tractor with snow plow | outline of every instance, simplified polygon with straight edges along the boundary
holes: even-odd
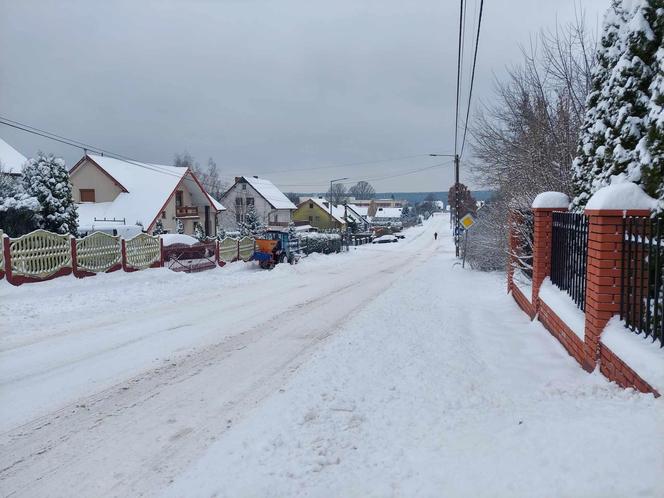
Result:
[[[286,231],[268,230],[263,237],[255,240],[255,250],[252,259],[259,262],[260,267],[266,269],[273,269],[277,264],[287,262],[291,264],[296,264],[300,257],[299,240]]]

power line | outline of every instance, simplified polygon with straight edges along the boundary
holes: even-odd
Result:
[[[460,0],[459,21],[458,46],[457,69],[456,97],[455,116],[454,152],[456,157],[457,153],[458,131],[459,105],[461,74],[462,48],[462,41],[464,21],[464,0]]]
[[[475,44],[471,77],[466,116],[464,127],[464,130],[460,155],[462,157],[464,151],[470,111],[475,75],[477,57],[480,34],[484,0],[480,0],[480,4],[479,11],[477,29]]]

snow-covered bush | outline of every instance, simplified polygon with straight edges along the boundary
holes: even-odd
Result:
[[[605,17],[597,65],[592,77],[592,88],[586,103],[586,113],[573,166],[574,198],[571,206],[578,210],[583,209],[593,193],[610,183],[613,176],[625,173],[628,180],[638,184],[650,195],[664,201],[664,3],[660,0],[636,0],[629,2],[614,0]]]
[[[155,224],[155,229],[154,227],[153,234],[154,236],[161,235],[165,233],[161,219],[158,219]]]
[[[206,237],[205,232],[203,226],[199,223],[197,221],[194,225],[194,236],[197,240],[201,242],[205,241]]]
[[[52,154],[46,155],[40,152],[35,158],[29,159],[23,171],[23,187],[27,195],[36,198],[40,205],[39,213],[39,226],[43,229],[62,234],[77,234],[77,209],[73,199],[71,185],[68,172],[62,159],[54,157]]]
[[[338,234],[333,234],[313,232],[302,232],[297,234],[301,249],[305,254],[318,253],[328,254],[334,252],[341,252],[341,236]]]
[[[176,219],[176,232],[181,235],[184,234],[184,225],[181,219],[177,218],[179,219]]]

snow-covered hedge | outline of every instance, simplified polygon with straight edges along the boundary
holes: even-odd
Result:
[[[297,237],[300,243],[300,246],[305,254],[318,253],[328,254],[334,252],[341,252],[341,238],[339,234],[330,234],[314,232],[304,232],[302,233],[297,233]]]

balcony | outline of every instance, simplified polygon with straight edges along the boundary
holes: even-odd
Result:
[[[181,206],[176,208],[176,218],[199,218],[198,206]]]

